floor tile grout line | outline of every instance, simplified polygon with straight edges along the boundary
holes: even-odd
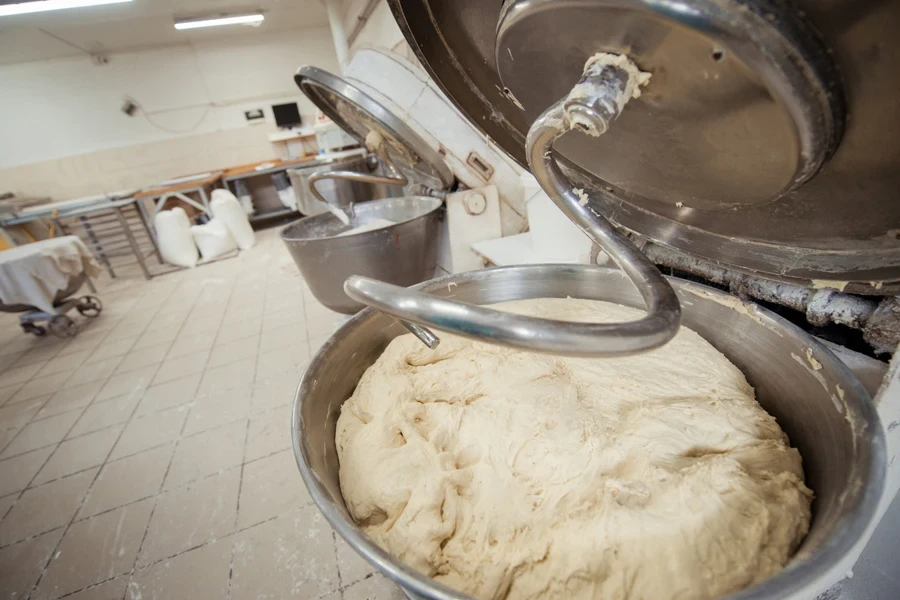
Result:
[[[181,490],[195,484],[217,476],[222,472],[216,472],[205,475],[166,489],[165,488],[158,492],[133,500],[121,504],[78,519],[74,522],[81,522],[116,510],[125,507],[171,492]],[[241,465],[236,465],[222,471],[223,473],[237,468]],[[155,449],[163,448],[166,444],[155,447]]]
[[[23,359],[27,358],[30,353],[37,350],[38,351],[46,348],[48,344],[43,345],[45,346],[32,347],[27,350],[12,363],[6,367],[6,370],[18,367],[28,366],[36,363],[18,363]],[[60,355],[60,353],[71,340],[66,340],[64,344],[61,345],[57,348],[55,353],[51,354],[50,358],[43,360],[44,364],[38,369],[37,373],[51,360],[55,357]],[[54,338],[49,339],[61,340],[65,338]],[[56,344],[60,344],[62,342],[57,341]]]
[[[199,386],[202,388],[208,372],[211,369],[219,368],[228,365],[219,365],[215,367],[210,367],[210,362],[216,342],[221,334],[222,328],[225,323],[225,314],[227,314],[227,307],[231,299],[234,295],[234,290],[237,282],[232,282],[231,288],[229,292],[229,296],[226,302],[226,311],[220,319],[218,327],[213,342],[206,359],[203,370],[200,372],[203,374]],[[201,392],[199,388],[196,393],[202,397],[204,397],[216,393],[228,391],[241,386],[237,385],[230,388],[219,390],[213,390],[206,392]],[[254,383],[256,371],[256,366],[254,362],[254,380],[251,380],[250,385]],[[260,341],[261,341],[261,334],[257,344],[257,356]]]
[[[164,492],[164,486],[182,438],[186,426],[194,407],[193,403],[187,412],[184,420],[177,440],[164,475],[160,483],[160,487],[153,501],[153,506],[142,536],[134,562],[128,576],[128,580],[123,597],[124,600],[127,595],[137,568],[137,564],[140,559],[143,548],[160,498]],[[183,332],[186,325],[190,320],[188,317],[182,324],[175,339]],[[200,380],[197,386],[201,385],[205,376],[206,366],[203,371],[204,375]],[[193,301],[192,311],[199,301],[199,297]],[[233,291],[233,283],[229,295],[229,299]],[[140,404],[140,403],[135,408],[135,412]],[[219,326],[221,328],[221,319]],[[207,364],[209,359],[207,355]]]
[[[60,388],[50,394],[48,398],[32,416],[27,423],[22,426],[14,437],[10,439],[8,443],[2,448],[0,448],[0,455],[10,445],[14,442],[16,438],[28,425],[50,418],[78,410],[82,410],[82,414],[89,406],[93,405],[97,397],[112,377],[112,373],[103,379],[103,383],[100,385],[90,401],[82,407],[73,409],[72,411],[65,411],[56,415],[51,415],[47,417],[36,418],[40,412],[53,398],[58,392],[65,388],[68,378],[63,383]],[[56,443],[57,446],[67,439],[68,435],[77,423],[81,416],[79,416],[60,441]],[[17,455],[6,457],[3,460],[28,453],[24,452]],[[77,387],[81,385],[86,385],[94,382],[87,382],[83,384],[78,384],[72,387]],[[48,461],[55,453],[55,449],[47,459]],[[54,444],[49,444],[41,447],[42,448],[48,447]],[[46,463],[41,465],[42,470]],[[39,469],[35,476],[41,471]],[[114,396],[112,399],[118,398]],[[26,400],[21,402],[28,402]],[[102,339],[100,343],[102,344]]]
[[[120,509],[129,507],[154,498],[159,495],[189,487],[194,484],[219,476],[222,472],[215,472],[189,481],[159,493],[144,496],[81,518],[77,518],[71,523],[74,525],[115,511]],[[235,527],[233,534],[242,533],[258,526],[274,520],[293,510],[312,505],[314,501],[310,500],[289,508],[282,512],[257,522],[252,523],[243,527]],[[35,533],[26,537],[4,545],[0,545],[1,550],[26,542],[60,529],[67,525],[60,525],[55,527]],[[83,473],[97,467],[96,465],[72,475]],[[223,470],[226,472],[239,467],[239,465]],[[188,550],[183,550],[173,555],[174,557]],[[267,457],[270,457],[278,453],[273,453]],[[245,464],[256,461],[251,461]]]
[[[109,382],[112,377],[143,368],[149,368],[153,364],[143,367],[139,367],[130,371],[118,372],[116,370],[124,358],[132,350],[130,349],[122,353],[117,356],[107,357],[99,360],[108,360],[119,357],[119,359],[112,371],[103,381],[103,383],[99,386],[98,390],[87,404],[83,408],[93,405],[96,401],[97,396],[101,393],[103,389]],[[65,388],[69,378],[68,377],[56,391],[51,393],[48,399],[36,412],[28,422],[19,429],[14,437],[10,439],[4,447],[0,449],[0,454],[8,446],[13,443],[15,439],[26,426],[38,421],[58,415],[52,415],[47,417],[35,418],[46,405],[52,400],[56,393]],[[135,343],[139,337],[145,333],[152,322],[152,320],[161,309],[162,304],[176,292],[174,290],[169,293],[164,301],[157,308],[157,309],[149,319],[147,324],[135,337]],[[112,331],[112,329],[107,331],[107,335],[101,338],[96,347],[90,349],[90,353],[86,359],[89,360],[91,355],[101,346]],[[174,337],[173,340],[169,342],[169,346],[166,351],[166,355],[170,351],[172,346],[174,343]],[[160,364],[166,359],[157,364],[156,372],[158,372]],[[82,385],[86,385],[94,382],[87,382],[83,384],[77,384],[78,386]],[[182,328],[187,321],[187,317],[180,327]],[[77,367],[70,376],[74,374],[74,372],[82,367]],[[112,400],[120,397],[121,396],[116,396],[109,399]],[[29,382],[25,381],[22,385],[22,388]],[[65,437],[60,441],[65,441]],[[146,389],[153,386],[149,385]],[[152,385],[152,376],[150,382]],[[16,393],[17,393],[22,389],[20,388]],[[20,402],[25,402],[28,400],[24,400]],[[72,412],[77,409],[76,407]],[[11,456],[6,458],[12,458]],[[9,404],[7,403],[3,405]],[[68,412],[70,411],[63,411]],[[58,413],[63,414],[65,413]]]
[[[195,280],[183,279],[179,279],[175,284],[170,287],[167,291],[166,297],[161,301],[156,302],[151,306],[145,308],[149,309],[155,309],[157,314],[162,311],[173,305],[173,298],[177,296],[182,289],[191,290],[187,293],[190,297],[190,302],[194,305],[193,310],[188,309],[187,313],[183,318],[179,320],[179,327],[183,327],[192,318],[191,313],[196,312],[197,308],[196,305],[201,303],[199,301],[204,295],[209,296],[207,292],[210,289],[205,282],[201,283]],[[239,276],[236,278],[230,278],[230,292],[229,301],[222,310],[221,315],[216,319],[218,322],[218,330],[214,339],[214,344],[221,339],[221,333],[223,328],[227,323],[229,314],[235,315],[235,295],[239,285],[243,282]],[[114,427],[122,426],[123,432],[132,423],[137,419],[140,418],[137,413],[140,409],[140,402],[141,398],[138,398],[138,403],[130,413],[128,417],[123,423],[115,424],[100,428],[91,432],[87,432],[71,438],[64,438],[63,442],[69,439],[74,439]],[[140,338],[146,335],[152,322],[152,318],[147,318],[143,324],[141,329],[133,329],[137,332],[132,342],[131,346],[127,351],[120,354],[119,359],[116,364],[117,369],[127,355],[135,350],[135,346]],[[121,331],[118,327],[120,326],[120,322],[123,322],[129,318],[127,313],[117,320],[116,323],[110,324],[106,330],[105,328],[106,334],[99,338],[96,344],[98,346],[102,346],[103,341],[106,340],[117,331]],[[254,462],[252,461],[246,461],[246,445],[248,444],[249,436],[249,426],[250,416],[247,421],[245,432],[245,437],[244,444],[245,448],[244,457],[241,465],[241,475],[238,493],[238,505],[240,504],[239,500],[240,496],[244,467],[249,462]],[[118,287],[114,290],[116,294],[124,296],[139,287],[136,283],[129,283],[129,284]],[[254,370],[252,383],[250,383],[250,393],[252,393],[260,382],[258,370]],[[88,405],[74,408],[71,412],[73,412],[80,409],[82,414],[87,410],[87,406],[98,404],[95,396],[100,394],[98,392]],[[181,435],[176,439],[176,446],[185,437],[184,432],[186,429],[187,416],[182,425]],[[310,332],[306,322],[305,321],[305,307],[303,315],[304,319],[304,332],[307,343],[310,341]],[[233,424],[233,422],[212,427],[203,431],[199,431],[192,435],[197,435],[211,431],[218,428]],[[262,460],[267,457],[278,453],[287,451],[289,448],[286,448],[257,458],[253,460]],[[180,408],[180,404],[174,407],[170,407],[160,410],[153,410],[150,414],[155,414],[173,408]],[[27,381],[19,386],[10,394],[14,396],[23,387],[27,385]],[[269,296],[269,290],[263,286],[264,304]],[[121,395],[104,399],[103,402],[111,402],[121,398]],[[126,373],[131,371],[116,372],[115,367],[112,374],[107,379],[118,375],[122,373]],[[97,346],[92,346],[92,348],[84,352],[90,354],[97,351]],[[265,315],[265,311],[263,310],[259,319],[261,328]],[[260,411],[260,413],[274,411],[283,407],[269,407],[269,410],[265,411]],[[209,357],[207,357],[206,366],[203,370],[204,374],[209,368]],[[108,459],[109,455],[108,453],[106,461],[100,465],[101,469],[110,462]],[[122,435],[120,434],[117,438],[116,444],[114,444],[113,448],[119,443],[121,443]],[[87,491],[90,491],[96,483],[96,477],[94,482],[93,480]],[[187,486],[194,482],[199,481],[196,479],[185,483],[181,485]],[[259,286],[259,282],[252,280],[249,283],[255,286]],[[72,522],[66,527],[66,531],[63,532],[63,538],[64,538]],[[168,349],[171,350],[171,348],[174,343],[174,339],[170,341]],[[63,347],[62,347],[53,354],[57,354],[63,352]],[[227,387],[225,391],[233,389],[242,386]],[[43,410],[46,403],[46,401],[35,414],[41,410]],[[172,457],[171,456],[168,467],[170,470],[172,463]],[[258,356],[261,345],[257,345],[257,354]],[[32,417],[31,421],[40,420],[47,417],[41,417],[41,419],[36,419]],[[38,473],[46,467],[43,464],[38,471]],[[148,388],[153,386],[149,386],[142,391],[142,396]],[[155,371],[153,372],[158,372],[159,366],[157,363]],[[65,476],[71,476],[81,472],[81,471],[67,475]],[[262,523],[258,523],[250,526],[248,528],[254,527]],[[106,384],[106,380],[101,386],[101,390]],[[115,510],[123,506],[119,506],[109,510]],[[80,420],[82,415],[79,415],[76,421]],[[59,479],[49,481],[44,483],[50,483]],[[119,458],[125,458],[128,456],[132,456],[134,454],[121,457]],[[58,447],[62,442],[59,442],[55,445]],[[217,475],[216,473],[209,475],[209,477]],[[39,371],[44,368],[44,366],[40,366]],[[203,395],[209,395],[214,392],[210,392]],[[98,584],[93,584],[87,587],[92,587]],[[103,513],[98,513],[98,515],[92,515],[92,517],[97,516]],[[57,413],[62,414],[71,411],[63,411],[63,413]],[[36,585],[32,592],[32,595],[36,589]],[[145,527],[145,536],[148,530]],[[82,507],[84,502],[84,498],[82,498]],[[48,394],[51,398],[54,394]],[[184,551],[189,551],[192,549],[190,548]],[[71,427],[67,435],[71,432]],[[217,541],[215,540],[210,540],[210,542]],[[265,278],[260,278],[261,280],[265,280]],[[58,452],[58,449],[53,449],[57,452]],[[176,489],[182,486],[176,486]],[[235,526],[235,531],[237,531],[237,527]],[[304,297],[302,301],[306,301]],[[195,396],[200,397],[196,393]],[[243,531],[247,528],[239,530]],[[133,568],[131,572],[135,572]],[[302,292],[300,297],[303,297]],[[87,470],[94,467],[89,467]],[[194,407],[192,404],[190,408]],[[142,546],[144,542],[142,539]],[[242,296],[242,302],[244,299]],[[14,386],[8,386],[11,388]],[[76,515],[78,512],[76,509]],[[46,366],[47,361],[45,361]],[[145,451],[150,449],[145,449]]]
[[[15,391],[1,404],[0,403],[0,408],[10,405],[10,400],[15,396],[28,381],[27,380],[18,384],[14,383],[7,386],[3,386],[4,388],[9,387],[9,388],[17,386]]]
[[[85,409],[91,405],[92,401],[80,406],[79,406],[53,414],[44,416],[38,416],[39,414],[53,398],[52,398],[57,393],[51,393],[50,396],[32,416],[29,421],[22,425],[23,428],[28,425],[73,412],[80,409]],[[30,400],[26,400],[21,402],[23,404]],[[18,456],[22,453],[18,455],[11,455],[14,456]]]
[[[79,415],[65,433],[60,440],[55,445],[53,449],[50,453],[42,463],[41,465],[35,472],[30,479],[27,485],[20,491],[19,495],[13,503],[0,519],[0,524],[12,510],[26,492],[33,487],[39,487],[37,486],[32,486],[32,484],[37,476],[38,476],[55,454],[59,447],[69,434],[74,428],[80,419],[81,415]],[[0,449],[0,453],[8,447],[25,428],[34,421],[29,421],[29,423],[23,426],[17,433],[1,451]],[[39,413],[48,402],[52,399],[52,395],[42,406],[38,411]],[[80,410],[82,411],[82,415],[86,407],[82,407]],[[41,447],[45,448],[50,446],[54,444],[49,444],[46,446]],[[121,437],[121,435],[124,431],[124,427],[122,432],[120,432],[119,437]],[[6,458],[15,458],[13,456]],[[113,451],[111,447],[110,452]],[[15,456],[21,456],[21,454]],[[79,410],[78,408],[74,410]],[[114,443],[113,447],[116,445]],[[38,448],[37,450],[42,449]],[[98,472],[99,475],[99,469]]]
[[[71,429],[61,441],[44,445],[39,447],[0,459],[0,463],[34,452],[69,441],[79,439],[92,434],[116,427],[121,426],[125,421],[118,422],[89,431],[75,435],[69,436]],[[40,419],[38,421],[74,412],[80,410],[83,412],[92,407],[107,402],[117,401],[126,398],[129,394],[124,394],[94,403],[93,402],[77,408]],[[137,420],[162,413],[171,410],[178,409],[184,405],[193,401],[189,400],[183,403],[170,406],[142,415],[136,415]],[[130,457],[145,451],[144,450],[124,455],[115,459],[111,463],[125,458]],[[146,450],[159,447],[166,444],[159,444],[146,448]],[[223,424],[209,428],[209,430],[223,426]],[[82,415],[79,416],[74,425],[77,425]],[[198,432],[187,436],[190,437],[202,432]],[[145,388],[144,393],[151,388]],[[11,492],[5,495],[10,495],[15,492]]]
[[[23,492],[56,482],[66,478],[80,474],[102,465],[106,463],[97,463],[90,466],[55,478],[44,482],[35,483],[35,479],[44,469],[59,449],[61,445],[70,440],[64,439],[57,444],[53,451],[41,467],[35,474]],[[123,424],[118,424],[110,427],[85,434],[85,436],[101,432],[117,427]],[[73,440],[84,436],[69,438]],[[77,424],[77,418],[71,429]]]
[[[0,455],[15,441],[24,429],[33,423],[43,419],[36,419],[34,418],[52,399],[56,392],[50,394],[46,401],[41,405],[31,418],[17,430],[16,434],[0,449]],[[4,459],[0,459],[0,460],[4,460],[18,456],[27,453],[28,451],[2,458]],[[49,446],[53,444],[49,444],[46,446],[42,446],[45,447]],[[28,402],[26,400],[21,402]],[[73,412],[78,409],[74,409]],[[59,414],[64,414],[63,412]],[[43,465],[40,467],[43,468]]]
[[[59,548],[93,488],[103,469],[118,444],[127,430],[138,408],[140,401],[138,401],[132,411],[115,441],[108,452],[105,460],[103,461],[95,474],[93,479],[83,494],[79,503],[64,531],[41,571],[40,575],[30,591],[28,593],[26,600],[30,599],[37,589]],[[143,396],[143,390],[135,391]],[[108,383],[108,378],[105,384]]]
[[[331,530],[332,546],[335,562],[335,567],[337,572],[338,578],[338,590],[342,589],[343,583],[343,576],[341,571],[340,561],[338,557],[337,539],[337,535],[333,528]],[[343,598],[343,594],[339,593],[340,597]]]
[[[244,440],[242,454],[242,459],[238,490],[237,496],[236,509],[233,526],[233,533],[235,537],[232,540],[232,545],[230,550],[229,569],[227,586],[226,599],[230,600],[231,596],[233,573],[236,538],[238,527],[238,523],[240,515],[240,500],[243,488],[243,480],[245,471],[247,450],[249,440],[250,418],[246,419]]]
[[[143,500],[153,499],[153,506],[143,533],[142,539],[135,557],[135,561],[130,572],[128,574],[129,581],[128,582],[123,593],[123,600],[128,593],[128,591],[134,571],[135,566],[140,555],[140,552],[143,546],[155,509],[161,492],[158,490],[154,496],[146,496]],[[146,392],[153,385],[149,385],[141,391],[141,396],[135,405],[129,418],[126,422],[119,440],[132,422],[137,419],[136,415],[141,406],[141,402],[145,396]],[[161,310],[163,305],[167,302],[170,297],[174,295],[178,288],[182,284],[178,283],[173,289],[162,303],[160,303],[157,309],[157,313]],[[115,460],[118,460],[130,457],[152,449],[162,447],[171,442],[166,442],[166,444],[159,445],[152,448],[148,448],[134,454],[121,457]],[[164,483],[165,478],[171,465],[171,462],[174,456],[175,451],[177,448],[177,439],[172,455],[169,459],[169,464],[167,468],[166,474],[160,484],[160,489]],[[157,364],[157,367],[152,376],[150,376],[150,383],[152,384],[156,374],[158,373],[165,359],[163,361]],[[115,461],[109,461],[109,457],[117,444],[118,444],[118,439],[117,441],[100,470],[110,462],[117,462]],[[170,345],[166,354],[171,350],[171,348],[178,336],[178,332],[175,337],[170,341]],[[113,511],[133,503],[125,503],[127,504],[115,507],[109,511],[102,511],[105,512],[109,512]],[[186,317],[179,327],[179,333],[184,327],[184,323],[186,323],[189,317]],[[196,302],[196,298],[191,305],[192,307]],[[178,409],[181,405],[174,407],[169,407]],[[116,576],[123,576],[126,574],[123,573]],[[93,488],[93,482],[91,486],[88,491]],[[93,514],[90,518],[97,516]],[[160,413],[165,411],[156,411]],[[144,331],[146,333],[146,326]],[[76,510],[76,517],[78,513]],[[143,331],[142,333],[139,335],[143,335]],[[187,417],[185,417],[186,422]]]
[[[45,530],[40,532],[4,545],[0,546],[0,550],[3,550],[19,544],[25,543],[63,528],[66,526],[64,525],[60,525],[47,530]]]
[[[164,562],[171,560],[189,552],[200,549],[212,544],[217,543],[235,535],[234,533],[230,533],[217,538],[211,539],[201,544],[187,548],[176,553],[159,559],[137,569],[137,571],[145,571],[150,568]],[[56,600],[60,600],[73,595],[99,586],[126,575],[122,573],[104,580],[93,583],[83,588],[65,594]],[[128,589],[129,585],[126,585],[126,596]]]

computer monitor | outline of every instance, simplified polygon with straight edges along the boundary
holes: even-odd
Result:
[[[273,113],[277,126],[283,128],[289,128],[301,125],[301,118],[297,102],[283,104],[275,105],[272,106]]]

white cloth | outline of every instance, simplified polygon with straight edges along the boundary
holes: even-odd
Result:
[[[199,249],[204,260],[212,259],[237,249],[237,245],[225,224],[219,219],[213,219],[204,225],[194,225],[190,229],[194,241]]]
[[[0,252],[0,302],[7,305],[23,304],[33,306],[51,314],[56,312],[53,306],[53,300],[57,293],[66,289],[71,277],[84,273],[92,277],[99,275],[100,269],[88,249],[77,236],[64,236],[23,245]]]
[[[191,223],[184,210],[180,206],[173,209],[161,211],[156,215],[154,222],[157,234],[157,241],[163,260],[170,264],[186,267],[195,267],[199,258],[198,250],[191,233]]]
[[[255,243],[255,235],[247,217],[236,197],[228,190],[217,189],[212,192],[210,207],[214,217],[223,221],[240,249],[245,250],[251,248]]]

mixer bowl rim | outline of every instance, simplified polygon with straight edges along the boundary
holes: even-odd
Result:
[[[349,235],[309,236],[305,237],[291,236],[287,233],[289,229],[309,219],[325,220],[330,218],[337,219],[334,215],[329,212],[306,216],[291,222],[280,229],[278,233],[280,239],[286,242],[300,242],[321,241],[352,237],[369,233],[375,233],[399,226],[432,214],[443,207],[443,200],[429,196],[417,195],[409,195],[368,201],[354,205],[358,209],[371,206],[375,208],[408,199],[419,201],[428,201],[422,203],[430,206],[422,213],[388,225],[371,230]]]
[[[872,522],[883,492],[886,467],[886,449],[883,429],[873,400],[847,366],[815,338],[792,323],[759,305],[754,305],[756,309],[754,316],[760,323],[799,338],[811,349],[824,367],[841,375],[842,383],[852,389],[846,398],[862,400],[854,403],[857,417],[868,434],[868,451],[859,452],[858,462],[868,462],[868,480],[855,489],[848,491],[854,504],[827,540],[810,555],[795,563],[793,558],[784,569],[758,584],[725,596],[719,600],[765,600],[795,598],[841,562],[842,558],[864,543],[863,536]],[[312,359],[297,388],[292,408],[291,430],[292,446],[299,471],[313,501],[331,525],[353,549],[404,590],[435,600],[477,600],[472,597],[442,584],[405,565],[371,541],[352,521],[343,515],[310,467],[300,441],[301,401],[314,387],[313,375],[327,360],[328,350],[341,333],[378,314],[375,309],[367,307],[349,320],[327,340]],[[446,276],[426,281],[411,287],[425,292],[448,287],[449,283],[465,283],[488,279],[498,273],[551,273],[555,270],[600,270],[611,276],[626,276],[616,268],[574,265],[530,265],[497,267]],[[715,288],[673,277],[666,278],[678,290],[694,290],[729,303],[736,298]]]

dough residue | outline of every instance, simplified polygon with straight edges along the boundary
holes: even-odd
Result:
[[[801,458],[771,415],[762,410],[742,373],[699,335],[683,326],[674,339],[663,348],[633,357],[588,359],[528,353],[443,334],[440,346],[430,351],[410,334],[397,337],[362,378],[353,395],[343,405],[336,432],[342,492],[351,515],[373,541],[411,567],[457,590],[485,599],[521,598],[632,599],[715,598],[768,578],[786,564],[808,531],[812,493],[804,484]],[[539,299],[496,305],[503,310],[554,319],[589,322],[629,321],[642,317],[642,311],[602,302],[572,299]]]
[[[354,235],[371,231],[391,226],[396,224],[397,222],[382,218],[376,218],[353,228],[338,233],[333,237],[340,237]]]

